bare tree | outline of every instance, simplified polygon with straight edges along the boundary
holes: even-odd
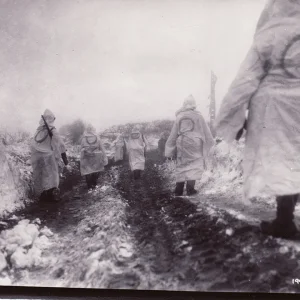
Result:
[[[83,120],[79,119],[76,120],[71,123],[62,126],[59,131],[61,135],[65,137],[74,145],[78,145],[80,142],[82,136],[87,126],[87,125]]]

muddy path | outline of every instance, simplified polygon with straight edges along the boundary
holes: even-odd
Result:
[[[171,191],[166,188],[168,178],[164,178],[160,173],[156,165],[161,162],[157,152],[153,151],[147,157],[146,169],[141,180],[135,182],[131,177],[128,165],[124,165],[121,169],[117,187],[122,195],[129,203],[126,214],[128,223],[135,237],[140,256],[149,267],[149,271],[165,279],[166,283],[165,289],[175,288],[167,285],[172,282],[177,284],[176,290],[244,291],[259,292],[296,292],[300,289],[292,283],[292,279],[297,277],[299,270],[298,263],[300,256],[297,252],[289,248],[282,248],[276,240],[262,235],[257,227],[236,219],[221,209],[210,207],[202,194],[198,195],[200,204],[196,205],[190,198],[173,197]]]
[[[26,218],[32,221],[38,218],[45,225],[58,229],[63,227],[63,225],[74,224],[78,223],[79,214],[69,213],[76,208],[79,213],[80,210],[79,206],[83,205],[76,200],[80,199],[80,194],[86,193],[87,190],[82,183],[82,178],[79,171],[79,162],[74,158],[70,157],[69,159],[72,165],[72,170],[68,172],[66,168],[61,169],[62,177],[60,180],[61,201],[57,202],[51,202],[41,201],[37,198],[33,196],[29,199],[30,201],[26,203],[25,207],[17,210],[9,214],[5,217],[1,218],[1,222],[5,223],[6,226],[0,225],[0,230],[9,229],[16,225],[20,219]]]
[[[61,192],[61,198],[59,202],[45,201],[40,201],[39,199],[35,199],[24,209],[16,213],[17,216],[26,218],[30,220],[39,219],[43,224],[56,231],[61,231],[71,226],[76,226],[81,219],[81,213],[85,208],[89,206],[89,202],[87,201],[82,202],[81,195],[86,194],[87,190],[81,177],[79,171],[79,162],[74,160],[73,163],[73,168],[71,172],[68,172],[65,168],[63,171],[63,178],[61,178],[61,182],[59,187]]]
[[[62,177],[60,181],[60,201],[56,202],[48,201],[41,201],[38,199],[34,199],[26,208],[13,213],[18,217],[29,219],[29,220],[40,219],[41,223],[46,226],[57,232],[67,231],[71,228],[73,228],[82,220],[87,216],[83,213],[94,203],[93,197],[86,197],[88,190],[84,179],[80,173],[79,161],[71,157],[69,159],[72,165],[71,172],[66,169],[62,169]],[[99,183],[110,182],[112,174],[110,173],[110,165],[106,171],[100,174],[99,179]],[[12,227],[18,220],[11,220],[8,227]]]
[[[193,198],[173,197],[168,178],[164,176],[157,166],[163,163],[156,150],[147,154],[146,168],[140,181],[133,181],[127,162],[118,167],[116,173],[108,169],[99,179],[100,185],[106,184],[112,188],[107,192],[89,193],[83,179],[80,175],[77,162],[71,173],[66,173],[61,185],[62,200],[57,203],[48,203],[34,202],[19,214],[32,221],[37,218],[59,236],[49,254],[58,258],[52,265],[42,271],[30,270],[31,279],[28,284],[47,286],[57,285],[73,287],[116,288],[210,291],[289,292],[299,292],[298,286],[292,284],[292,279],[298,279],[300,254],[291,247],[282,247],[277,240],[261,235],[257,226],[235,218],[220,207],[211,205],[211,196],[200,194]],[[18,284],[22,284],[27,275],[20,275]],[[89,257],[94,257],[91,263]],[[112,177],[117,174],[117,179]]]
[[[51,245],[42,255],[47,261],[44,267],[15,270],[10,274],[14,285],[86,288],[135,288],[143,282],[140,275],[133,271],[136,263],[136,258],[132,249],[131,238],[126,232],[126,227],[123,218],[126,203],[122,201],[119,194],[112,186],[116,172],[109,168],[100,175],[97,188],[88,191],[84,178],[80,176],[78,168],[74,167],[72,174],[68,173],[66,178],[60,186],[61,192],[61,201],[54,203],[35,202],[21,212],[21,216],[32,221],[39,218],[42,224],[48,227],[55,234],[51,239]]]
[[[127,221],[132,229],[139,244],[145,252],[149,253],[149,259],[151,262],[151,269],[158,273],[166,272],[172,269],[174,254],[174,241],[175,237],[161,215],[161,210],[160,201],[170,197],[170,191],[163,191],[164,185],[163,180],[158,179],[159,175],[157,174],[152,166],[152,160],[147,162],[147,172],[143,174],[142,180],[138,181],[134,181],[127,165],[122,167],[117,187],[124,198],[128,200],[129,206],[126,211],[127,215]]]

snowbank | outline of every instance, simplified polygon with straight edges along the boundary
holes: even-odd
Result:
[[[42,255],[44,250],[50,247],[51,243],[50,238],[54,234],[46,227],[42,228],[38,219],[30,223],[30,221],[25,219],[20,221],[14,228],[2,231],[0,235],[0,284],[8,285],[12,284],[13,278],[16,271],[20,270],[47,266],[48,262]]]
[[[126,214],[127,203],[112,186],[110,181],[106,181],[87,193],[80,201],[91,201],[91,205],[85,208],[82,212],[82,219],[76,226],[75,230],[70,230],[66,233],[56,235],[51,239],[52,245],[44,256],[47,261],[43,264],[47,264],[47,272],[41,269],[38,273],[28,273],[18,279],[17,284],[36,286],[40,286],[42,281],[43,286],[82,288],[132,288],[144,283],[137,279],[143,274],[139,274],[134,268],[137,262],[136,251],[133,238],[128,230],[126,222]],[[14,256],[21,259],[29,266],[42,265],[40,259],[32,260],[30,252],[28,260],[24,258],[23,250],[19,250]],[[45,239],[46,230],[44,229],[32,244],[33,248],[37,247],[41,250],[40,244],[45,244],[42,239]],[[18,240],[20,244],[28,244],[30,241],[26,235],[22,238],[18,237],[10,240]],[[37,237],[36,229],[30,228],[26,230],[31,232],[33,237]],[[36,250],[38,257],[41,257],[39,251]],[[19,262],[18,267],[23,267]]]
[[[29,159],[30,158],[29,149],[29,141],[27,142],[17,143],[13,145],[5,146],[7,147],[1,146],[0,151],[0,217],[3,217],[17,209],[24,207],[25,204],[32,195],[32,170]]]
[[[134,273],[131,266],[134,253],[134,248],[132,238],[126,229],[125,212],[127,204],[121,198],[108,182],[107,183],[90,192],[91,196],[96,199],[100,199],[93,206],[89,214],[89,218],[86,218],[79,223],[76,232],[76,236],[85,236],[84,245],[79,246],[84,253],[81,268],[71,276],[68,280],[67,286],[72,287],[100,288],[99,287],[111,288],[115,277],[124,273]],[[118,282],[118,288],[128,288],[126,282]],[[72,240],[76,241],[76,239],[69,237]],[[83,279],[79,280],[78,275]],[[69,274],[73,274],[70,270]],[[78,242],[82,243],[80,239]]]
[[[219,143],[211,154],[208,164],[208,168],[204,173],[202,178],[198,184],[198,188],[204,189],[206,194],[218,194],[225,195],[228,197],[234,197],[246,204],[254,203],[255,202],[264,203],[272,207],[274,206],[274,199],[267,195],[261,195],[249,201],[243,200],[243,171],[242,167],[243,151],[245,143],[244,138],[239,142],[235,142],[230,146],[224,142]]]
[[[244,142],[235,143],[230,146],[224,142],[220,142],[220,143],[216,145],[211,154],[207,162],[207,168],[203,175],[203,176],[198,185],[201,189],[205,189],[207,193],[214,193],[229,194],[227,193],[241,194],[242,190],[241,191],[243,179],[242,160],[242,153],[244,145]]]

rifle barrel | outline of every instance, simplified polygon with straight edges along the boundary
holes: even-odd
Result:
[[[43,115],[42,114],[42,118],[45,124],[47,130],[50,137],[51,139],[53,136],[53,134],[50,129]]]

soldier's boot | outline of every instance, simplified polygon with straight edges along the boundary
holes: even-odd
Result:
[[[261,222],[261,229],[262,233],[275,237],[286,238],[288,239],[296,236],[298,232],[297,228],[294,222],[294,214],[295,206],[297,202],[299,195],[280,196],[276,198],[277,204],[277,212],[276,219],[270,222],[265,221]]]
[[[175,196],[182,196],[184,191],[185,182],[177,182],[176,185],[175,192]]]
[[[186,185],[187,195],[190,196],[195,195],[199,192],[196,190],[195,189],[195,180],[190,180],[192,181],[187,181],[187,187]]]

